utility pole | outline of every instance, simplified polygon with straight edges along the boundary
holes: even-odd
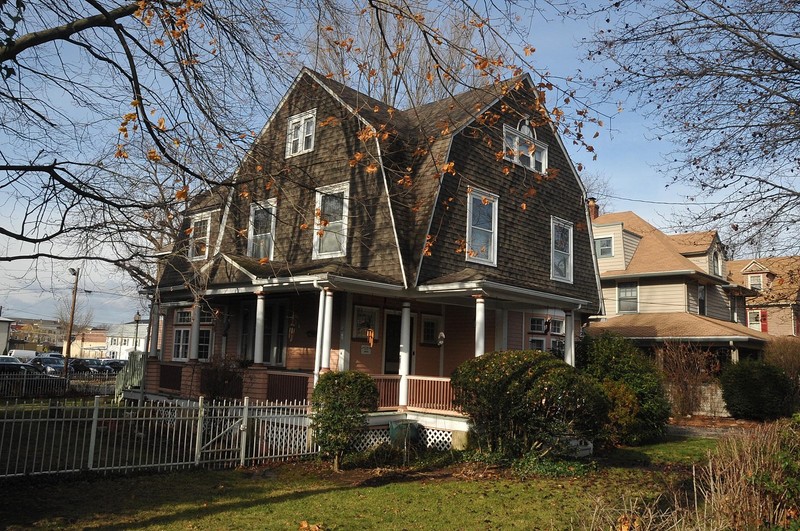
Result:
[[[76,301],[80,268],[69,268],[70,275],[74,275],[75,279],[72,291],[72,298],[71,307],[66,340],[66,346],[63,358],[64,358],[64,376],[68,378],[69,376],[69,364],[73,330]]]

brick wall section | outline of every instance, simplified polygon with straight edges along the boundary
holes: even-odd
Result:
[[[158,358],[148,358],[146,363],[145,384],[145,392],[157,393],[160,389],[160,364]]]
[[[248,368],[245,372],[243,378],[243,396],[256,400],[265,400],[267,395],[268,376],[266,367],[260,366],[254,366]]]
[[[181,379],[181,396],[188,397],[195,397],[199,395],[201,376],[201,371],[202,367],[200,363],[192,362],[187,364],[183,367]]]

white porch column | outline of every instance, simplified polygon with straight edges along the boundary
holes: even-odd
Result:
[[[325,290],[321,288],[319,297],[318,310],[317,330],[316,337],[315,359],[314,370],[314,386],[317,383],[319,376],[322,358],[322,349],[325,324],[324,320],[325,316],[326,297]]]
[[[739,361],[739,351],[733,341],[730,341],[729,343],[731,351],[731,359],[732,363],[738,363]]]
[[[494,347],[495,351],[504,351],[508,349],[508,310],[504,309],[497,309],[495,312],[495,343]]]
[[[565,311],[565,338],[564,361],[568,364],[574,367],[575,365],[575,313],[571,311]]]
[[[319,371],[324,372],[330,371],[330,355],[332,330],[333,308],[333,291],[327,288],[324,290],[326,299],[325,304],[324,322],[322,348],[321,366]]]
[[[192,319],[190,335],[189,356],[189,361],[196,361],[198,360],[200,328],[200,302],[196,300],[192,308]]]
[[[485,353],[485,302],[482,295],[475,296],[476,309],[475,320],[475,357],[479,357]]]
[[[149,339],[149,357],[158,357],[159,332],[160,326],[160,304],[155,302],[151,306],[150,338]]]
[[[402,305],[399,355],[399,373],[400,377],[399,394],[399,406],[402,408],[408,406],[408,376],[410,371],[411,351],[411,319],[410,302],[406,301]]]
[[[254,351],[253,349],[254,364],[264,365],[264,339],[265,317],[265,300],[266,296],[264,292],[258,292],[257,294],[254,342]]]

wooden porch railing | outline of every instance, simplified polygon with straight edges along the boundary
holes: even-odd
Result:
[[[399,405],[399,393],[400,375],[370,375],[376,382],[379,392],[379,408],[397,408]]]
[[[454,395],[449,378],[439,377],[409,376],[408,381],[409,388],[408,393],[408,407],[420,408],[433,410],[450,411],[456,411],[453,402]]]
[[[267,371],[268,378],[267,383],[267,401],[310,401],[310,395],[312,388],[313,374],[302,372],[272,371]]]

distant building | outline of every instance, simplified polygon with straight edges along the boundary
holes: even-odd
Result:
[[[56,351],[61,350],[59,346],[63,343],[65,333],[58,320],[14,318],[10,318],[14,320],[10,326],[10,334],[8,345],[8,349],[21,349],[34,350],[42,352],[47,351]]]
[[[90,328],[76,334],[70,346],[70,357],[85,358],[103,358],[108,357],[106,353],[107,349],[107,328]],[[66,342],[65,340],[62,353],[66,347]]]
[[[13,320],[6,318],[0,317],[0,353],[5,354],[10,350],[9,346],[10,330],[11,325],[13,322]]]
[[[106,336],[106,357],[110,358],[128,360],[130,352],[137,351],[143,351],[146,345],[147,321],[134,322],[127,323],[109,326]]]

